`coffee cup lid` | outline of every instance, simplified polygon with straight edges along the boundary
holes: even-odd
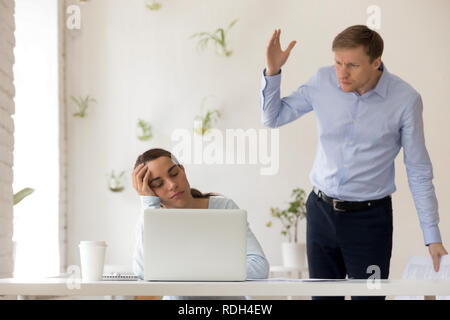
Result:
[[[80,246],[105,246],[105,247],[107,246],[105,241],[80,241],[79,247]]]

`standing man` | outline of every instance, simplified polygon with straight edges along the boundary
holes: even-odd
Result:
[[[261,97],[262,123],[273,129],[295,120],[311,111],[315,111],[318,125],[319,142],[316,156],[310,176],[314,188],[307,200],[307,252],[310,277],[336,279],[348,278],[367,279],[377,269],[381,279],[388,279],[392,245],[392,212],[391,195],[396,189],[394,182],[394,160],[402,147],[410,187],[418,214],[425,243],[433,260],[435,270],[438,271],[440,256],[447,254],[442,242],[438,225],[438,206],[432,181],[432,165],[425,145],[422,115],[423,106],[420,94],[403,80],[389,72],[381,60],[383,41],[379,34],[363,25],[355,25],[346,29],[336,36],[332,45],[336,65],[322,68],[304,84],[289,96],[280,99],[281,70],[296,42],[292,41],[284,52],[280,45],[280,30],[275,30],[266,48],[266,67],[263,78]]]

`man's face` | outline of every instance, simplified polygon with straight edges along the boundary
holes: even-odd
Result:
[[[336,74],[342,90],[346,92],[361,91],[365,92],[370,85],[372,80],[376,75],[378,69],[381,64],[381,57],[377,58],[371,63],[368,55],[364,51],[363,45],[356,48],[334,49],[335,57],[335,66]]]

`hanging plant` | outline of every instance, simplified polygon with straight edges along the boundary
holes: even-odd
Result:
[[[89,95],[84,98],[80,96],[81,97],[77,98],[73,96],[71,96],[72,101],[77,105],[77,112],[73,114],[73,116],[78,117],[84,118],[86,115],[86,110],[88,109],[90,101],[95,103],[98,102],[94,99],[89,97]]]
[[[155,1],[157,0],[147,0],[146,3],[146,7],[150,10],[154,11],[158,10],[163,6],[159,3]]]
[[[18,204],[21,201],[26,197],[33,193],[34,191],[34,189],[30,188],[25,188],[14,194],[13,201],[13,205],[14,205]]]
[[[219,118],[221,118],[222,114],[220,110],[218,109],[210,109],[205,112],[202,110],[205,110],[205,104],[207,97],[205,97],[202,101],[200,109],[201,110],[200,115],[196,116],[194,120],[195,127],[194,128],[194,132],[199,135],[203,136],[204,135],[218,122]]]
[[[215,46],[217,53],[226,57],[232,56],[232,50],[227,49],[227,42],[226,37],[229,30],[236,24],[238,20],[236,19],[231,22],[229,26],[225,29],[219,28],[212,33],[204,32],[193,34],[190,38],[199,38],[197,45],[198,49],[203,50],[206,48],[209,42],[213,42]]]
[[[138,119],[137,127],[138,129],[138,139],[142,141],[146,141],[152,138],[152,128],[150,124],[144,120],[140,119]]]
[[[114,170],[112,170],[111,174],[108,175],[108,187],[110,191],[115,192],[120,192],[124,190],[124,187],[122,183],[122,179],[125,173],[125,171],[122,171],[117,177],[115,174]]]
[[[205,135],[213,126],[218,120],[221,116],[221,114],[220,110],[216,109],[214,110],[208,110],[204,116],[197,116],[196,119],[196,123],[201,123],[201,127],[198,127],[194,128],[194,132],[198,134],[199,135]]]

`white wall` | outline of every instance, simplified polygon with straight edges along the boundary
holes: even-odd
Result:
[[[153,13],[144,7],[144,1],[96,0],[82,6],[82,26],[80,31],[66,31],[66,75],[67,97],[90,94],[99,102],[91,106],[85,119],[71,117],[75,105],[68,103],[68,155],[68,264],[79,264],[77,244],[80,240],[99,239],[108,241],[107,264],[131,264],[135,221],[139,212],[139,200],[131,186],[131,170],[137,155],[152,147],[171,148],[170,134],[177,128],[191,128],[204,96],[214,95],[216,103],[224,106],[224,116],[219,126],[222,130],[227,128],[260,129],[259,92],[266,44],[274,28],[281,28],[283,45],[294,39],[298,42],[283,70],[282,94],[287,95],[308,79],[320,66],[332,64],[331,43],[335,35],[349,25],[367,23],[367,6],[375,4],[381,7],[381,34],[385,41],[384,61],[389,71],[405,79],[421,93],[424,101],[424,116],[427,146],[434,166],[435,181],[441,216],[440,226],[444,242],[450,249],[450,201],[447,192],[450,188],[448,164],[450,160],[448,144],[443,138],[450,136],[447,123],[450,113],[447,107],[448,97],[450,45],[448,39],[450,2],[443,0],[362,1],[358,0],[286,1],[236,0],[220,1],[202,0],[180,1],[161,1],[163,8]],[[282,241],[276,221],[273,229],[266,229],[265,224],[270,218],[269,207],[286,205],[293,188],[299,186],[309,191],[311,187],[308,177],[316,150],[317,135],[314,115],[310,114],[280,129],[280,170],[276,176],[260,176],[259,165],[187,165],[187,173],[192,186],[204,191],[216,191],[234,199],[240,207],[248,210],[250,224],[272,264],[281,264],[280,245]],[[418,219],[408,187],[404,166],[400,155],[397,161],[397,191],[394,196],[394,242],[391,277],[399,278],[409,255],[427,255]],[[235,18],[240,19],[228,36],[234,53],[229,59],[215,55],[212,49],[199,54],[196,49],[196,42],[188,38],[194,33],[226,26]],[[127,189],[122,193],[114,194],[107,190],[105,175],[111,170],[127,170]],[[145,143],[135,139],[136,121],[141,116],[153,124],[155,138]]]

